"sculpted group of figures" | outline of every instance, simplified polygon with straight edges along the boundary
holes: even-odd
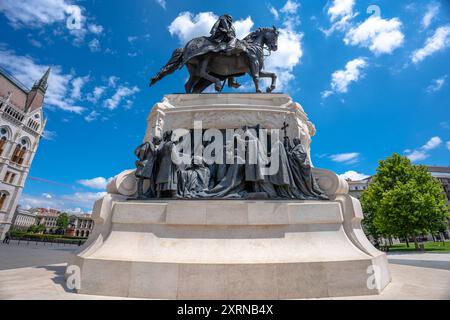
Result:
[[[150,141],[143,143],[135,151],[135,155],[139,158],[136,162],[136,176],[138,180],[138,189],[136,199],[172,198],[177,199],[279,199],[324,200],[328,199],[318,186],[312,172],[308,156],[298,137],[291,142],[288,137],[284,137],[284,142],[278,141],[271,146],[271,155],[277,155],[278,166],[276,171],[267,175],[267,164],[264,160],[264,153],[258,153],[258,160],[254,163],[245,159],[240,158],[236,145],[232,148],[224,147],[223,157],[234,161],[215,161],[208,164],[202,156],[189,156],[190,164],[184,164],[173,160],[180,156],[177,145],[181,143],[182,138],[172,140],[172,131],[163,133],[163,138],[155,137]],[[248,153],[252,142],[248,140],[241,140],[245,146],[245,157],[248,158]],[[144,190],[144,180],[149,180],[150,184],[149,190]]]

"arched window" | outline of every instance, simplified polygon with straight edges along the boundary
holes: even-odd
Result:
[[[6,127],[2,127],[0,130],[0,155],[2,155],[6,146],[9,136],[9,132]]]
[[[9,194],[8,193],[4,191],[0,191],[0,210],[2,210],[6,201],[7,198]]]
[[[27,149],[28,145],[28,141],[26,139],[22,139],[19,144],[17,144],[13,153],[11,160],[16,163],[19,164],[23,164]]]

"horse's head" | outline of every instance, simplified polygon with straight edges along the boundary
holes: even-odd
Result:
[[[265,45],[269,48],[270,51],[277,51],[278,47],[278,40],[279,32],[276,28],[275,26],[272,28],[265,28],[264,37],[264,41]]]
[[[253,32],[243,39],[249,43],[257,43],[262,46],[267,46],[270,51],[276,51],[278,48],[278,41],[279,31],[274,27],[272,28],[259,28]]]

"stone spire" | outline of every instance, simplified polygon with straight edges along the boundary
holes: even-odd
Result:
[[[27,101],[24,111],[27,112],[33,111],[41,107],[43,103],[45,94],[48,86],[48,79],[51,71],[51,67],[49,67],[41,79],[34,84],[32,88],[28,94]]]
[[[50,74],[51,70],[51,67],[49,67],[41,79],[37,82],[35,84],[33,87],[33,89],[36,88],[40,89],[44,93],[45,93],[48,86],[48,78]]]

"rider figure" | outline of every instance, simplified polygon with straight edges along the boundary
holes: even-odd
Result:
[[[240,49],[240,46],[236,37],[236,33],[235,29],[233,25],[233,19],[231,15],[227,14],[219,17],[219,18],[212,28],[210,32],[210,39],[223,47],[223,51],[228,55],[231,55]],[[228,77],[228,87],[239,88],[240,84],[236,82],[234,77]]]

